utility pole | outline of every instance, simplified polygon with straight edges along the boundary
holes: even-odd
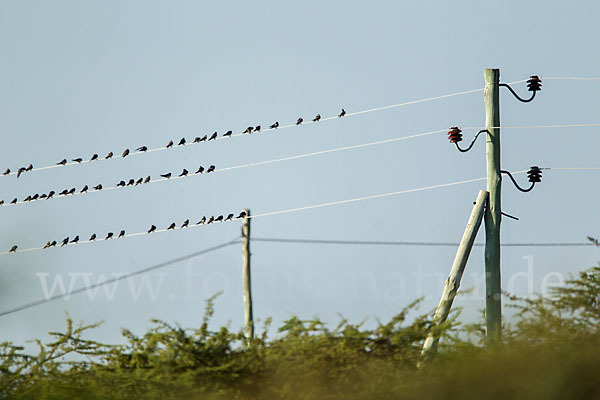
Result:
[[[440,301],[433,318],[433,324],[432,329],[429,334],[424,343],[421,355],[424,362],[436,351],[439,340],[439,334],[436,334],[435,328],[446,321],[451,309],[453,301],[458,291],[463,273],[482,221],[485,205],[488,198],[488,192],[480,190],[474,205],[462,238],[459,245],[450,273],[445,283],[442,295]]]
[[[248,344],[254,339],[254,327],[252,303],[251,285],[250,250],[250,210],[246,209],[245,211],[246,215],[243,220],[242,229],[242,241],[243,263],[243,298],[244,306],[245,328],[245,335]]]
[[[485,79],[484,99],[486,112],[486,126],[487,132],[486,149],[487,171],[487,189],[489,195],[484,218],[486,235],[485,250],[486,296],[486,336],[488,344],[498,342],[501,338],[501,295],[500,244],[501,204],[500,127],[499,80],[499,69],[485,69],[484,75]]]

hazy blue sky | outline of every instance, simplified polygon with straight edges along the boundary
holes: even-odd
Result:
[[[230,129],[240,133],[247,125],[294,122],[298,117],[332,116],[343,107],[349,112],[482,87],[484,67],[500,68],[502,81],[515,81],[536,73],[541,76],[600,76],[598,47],[600,4],[594,1],[511,1],[493,2],[471,1],[299,1],[210,2],[206,1],[0,1],[0,128],[3,137],[0,168],[52,164],[64,158],[84,157],[146,145],[154,148],[174,139]],[[254,214],[485,176],[485,153],[482,141],[469,153],[459,154],[442,134],[407,141],[147,186],[1,209],[0,248],[33,247],[54,239],[123,230],[133,232],[201,216],[250,208]],[[338,322],[338,312],[354,321],[388,319],[416,297],[425,296],[422,312],[434,307],[454,256],[453,247],[364,247],[253,243],[254,313],[259,320],[272,315],[276,325],[293,314]],[[0,199],[98,182],[112,186],[121,179],[211,164],[225,167],[445,128],[452,125],[479,126],[485,121],[481,92],[294,129],[113,161],[2,178]],[[111,301],[101,288],[93,302],[84,294],[1,318],[0,338],[22,342],[63,327],[65,312],[87,323],[106,321],[92,336],[111,342],[119,340],[121,326],[142,333],[153,317],[191,327],[198,326],[206,298],[222,289],[214,322],[238,329],[243,321],[241,291],[241,246],[235,246],[119,284]],[[254,220],[254,236],[405,241],[459,241],[477,191],[486,183],[477,183]],[[114,273],[125,273],[227,241],[240,234],[239,222],[212,227],[55,250],[0,256],[0,310],[44,297],[40,273],[51,283],[57,275],[76,288]],[[541,184],[528,194],[519,193],[506,181],[503,192],[503,209],[521,221],[503,220],[503,242],[583,242],[587,235],[600,235],[598,172],[547,172]],[[600,128],[503,130],[502,162],[505,169],[520,170],[535,165],[554,167],[599,166]],[[501,96],[502,125],[598,123],[600,82],[544,81],[542,93],[530,104],[519,103],[505,90]],[[596,265],[600,252],[597,248],[503,248],[503,284],[521,295],[558,280],[558,276]],[[483,249],[473,250],[462,287],[479,287],[483,266]],[[461,301],[465,319],[474,318],[485,304],[477,293]],[[146,287],[136,301],[128,284],[137,289],[145,280],[159,289],[154,300]],[[531,288],[523,274],[532,266]],[[186,270],[198,275],[182,277]]]

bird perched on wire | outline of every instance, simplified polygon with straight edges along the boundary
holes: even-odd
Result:
[[[172,174],[170,172],[168,173],[159,175],[162,177],[168,179],[170,178]]]
[[[18,200],[16,199],[18,198],[14,198],[10,203],[11,204],[16,204]]]
[[[26,168],[24,167],[22,167],[18,169],[17,174],[17,178],[19,178],[22,173],[26,171]]]
[[[68,194],[72,194],[71,195],[75,193],[76,189],[77,188],[71,188],[71,190],[69,190]]]
[[[181,228],[185,228],[188,227],[189,223],[189,219],[186,219],[182,225]]]
[[[72,159],[73,162],[81,163],[83,160],[82,158],[75,158],[77,159]]]
[[[173,147],[173,140],[170,140],[166,146],[166,148],[170,148]]]
[[[13,245],[9,251],[9,253],[13,253],[17,251],[18,246],[17,245]]]
[[[184,168],[182,172],[179,176],[180,177],[189,175],[188,174],[188,170]]]
[[[135,182],[135,184],[136,186],[143,183],[143,179],[145,178],[141,177]]]
[[[79,238],[78,234],[76,237],[72,239],[70,243],[78,243],[79,239]]]
[[[203,216],[199,222],[196,224],[199,225],[205,224],[206,220],[206,216]]]
[[[181,139],[178,144],[179,146],[184,145],[186,144],[186,140],[185,138],[181,138]]]
[[[102,188],[102,184],[99,184],[93,188],[96,190],[101,190]]]
[[[230,213],[225,219],[224,221],[230,221],[234,218],[234,214],[232,213]]]
[[[176,224],[174,221],[167,229],[167,230],[171,230],[175,229],[176,225]]]
[[[113,157],[113,152],[111,152],[113,151],[109,152],[105,158],[105,159],[109,159]]]
[[[298,125],[302,124],[303,120],[303,118],[298,118],[297,123],[296,121],[296,125]]]
[[[0,200],[0,206],[4,204],[4,200]]]
[[[114,234],[111,232],[109,232],[106,237],[105,240],[107,240],[113,237]]]
[[[208,141],[215,140],[217,139],[218,133],[216,132],[214,132],[210,137],[208,140]]]
[[[135,180],[134,179],[130,179],[127,184],[127,186],[133,186],[135,184]]]
[[[345,109],[342,108],[340,114],[339,113],[338,117],[342,117],[346,115],[346,113]]]
[[[84,193],[88,191],[88,185],[86,185],[81,189],[80,193]]]
[[[122,158],[124,158],[128,155],[129,155],[130,152],[129,149],[125,149],[123,153],[122,154]]]
[[[199,143],[201,141],[201,137],[195,137],[195,140],[194,138],[193,143]]]
[[[202,166],[201,165],[195,173],[196,174],[203,173],[204,171],[204,167]]]
[[[67,195],[69,191],[67,190],[69,189],[65,189],[58,194],[60,195]]]
[[[219,216],[215,218],[214,222],[219,222],[223,221],[223,215],[219,215]]]
[[[39,197],[40,200],[48,198],[47,197],[47,195],[45,194],[41,194]]]
[[[214,222],[215,218],[214,216],[211,216],[206,223],[206,224],[210,224]]]
[[[89,241],[94,241],[96,238],[97,237],[95,233],[94,233],[90,236]]]
[[[33,169],[33,165],[32,164],[28,164],[30,165],[24,170],[27,171],[31,171]]]
[[[320,121],[321,117],[320,113],[319,115],[318,113],[313,119],[313,120],[311,121],[316,122]]]
[[[47,198],[48,199],[50,199],[55,193],[56,192],[52,190],[48,193]]]
[[[251,134],[253,130],[253,127],[249,126],[250,127],[247,127],[245,131],[241,132],[244,134]]]
[[[69,242],[69,237],[67,236],[66,238],[62,240],[61,244],[61,248],[62,247],[68,244]]]
[[[150,229],[146,232],[149,233],[151,233],[155,231],[156,230],[156,226],[155,225],[151,225]]]
[[[9,175],[11,171],[10,168],[7,168],[5,172],[3,174],[4,176]]]
[[[238,216],[237,218],[239,219],[241,218],[245,218],[247,215],[248,214],[244,211],[242,211]]]
[[[98,159],[98,154],[93,154],[93,155],[90,160],[90,161],[94,161]]]
[[[25,198],[24,198],[23,202],[27,202],[31,201],[31,196],[29,195]]]
[[[279,123],[277,120],[274,124],[270,125],[270,129],[277,129],[279,127]]]
[[[231,137],[233,132],[231,130],[227,131],[224,135],[223,133],[223,137]]]
[[[125,230],[121,230],[118,236],[118,238],[124,237],[125,235]]]
[[[216,169],[215,165],[210,165],[206,172],[209,173],[215,171],[215,167]]]
[[[258,126],[254,127],[253,133],[254,132],[256,133],[261,131],[261,125],[256,125]]]
[[[199,141],[200,142],[202,142],[207,141],[208,135],[204,135]]]
[[[123,180],[122,180],[115,186],[120,187],[124,187],[126,186],[126,182]]]
[[[147,146],[142,146],[138,148],[135,150],[139,152],[144,152],[148,150]]]
[[[48,241],[47,242],[43,247],[43,249],[45,249],[51,247],[51,243],[52,242]]]
[[[39,198],[39,194],[37,193],[35,194],[31,197],[32,202],[33,201],[34,201],[38,199]]]
[[[151,176],[147,176],[144,181],[143,183],[145,183],[145,184],[150,182],[151,178]]]

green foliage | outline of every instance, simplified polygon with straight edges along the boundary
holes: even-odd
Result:
[[[481,324],[463,326],[458,323],[456,311],[442,326],[431,327],[431,314],[421,315],[408,321],[407,314],[415,310],[419,302],[412,303],[389,321],[371,330],[343,319],[333,330],[317,319],[305,320],[292,317],[281,326],[275,338],[268,338],[270,319],[254,340],[246,343],[242,331],[234,332],[225,327],[213,331],[208,326],[214,311],[214,297],[208,300],[203,321],[198,329],[190,330],[155,320],[151,329],[139,337],[123,329],[124,345],[108,345],[84,339],[84,333],[98,325],[74,325],[68,318],[65,333],[51,333],[53,340],[46,344],[36,341],[40,351],[36,356],[23,354],[23,348],[7,343],[0,344],[0,398],[31,399],[281,399],[380,399],[537,399],[600,398],[600,384],[596,377],[600,364],[600,268],[596,267],[582,273],[546,298],[512,299],[518,318],[513,325],[505,324],[503,343],[492,348],[483,346],[477,339],[485,333]],[[417,368],[423,341],[432,330],[442,338],[437,355],[421,369]]]

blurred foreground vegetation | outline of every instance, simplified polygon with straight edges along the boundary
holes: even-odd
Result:
[[[332,331],[318,320],[304,321],[293,317],[282,325],[276,338],[267,338],[268,322],[253,343],[245,344],[242,332],[232,332],[224,327],[216,331],[209,329],[209,320],[213,313],[212,299],[208,301],[203,323],[198,330],[186,330],[155,320],[153,328],[140,338],[125,330],[126,345],[108,345],[85,339],[85,332],[95,326],[76,326],[68,319],[65,333],[52,333],[55,342],[44,344],[38,341],[39,355],[24,355],[22,348],[6,343],[0,344],[0,398],[31,399],[333,399],[600,399],[600,268],[596,267],[582,273],[546,298],[510,300],[517,311],[516,323],[505,326],[502,344],[492,347],[483,346],[484,324],[461,325],[456,314],[435,332],[443,336],[437,356],[422,368],[417,369],[422,344],[431,327],[431,315],[422,315],[408,322],[405,317],[417,304],[410,305],[390,321],[371,330],[343,321]]]

